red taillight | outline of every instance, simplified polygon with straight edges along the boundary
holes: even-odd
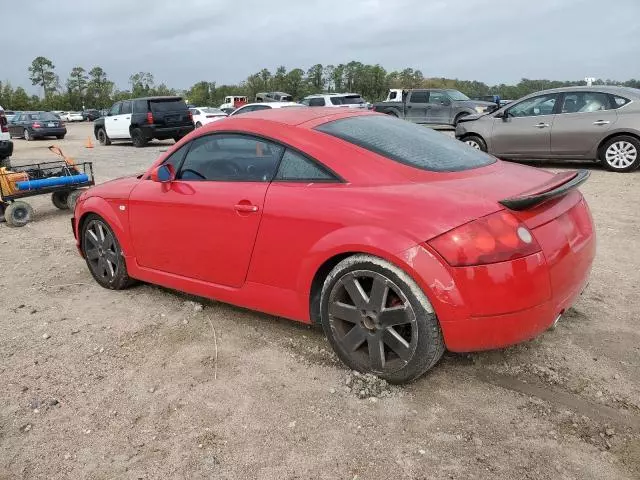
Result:
[[[154,118],[152,113],[150,112],[148,112],[147,115],[147,123],[149,124],[153,124],[154,122]]]
[[[5,133],[9,132],[8,131],[8,122],[5,116],[4,115],[0,115],[0,132]]]
[[[188,117],[190,121],[193,121],[193,115],[191,111],[188,111]]]
[[[35,122],[32,124],[32,128],[41,128],[41,124],[39,122]]]
[[[500,211],[458,227],[435,238],[428,242],[451,266],[466,266],[487,264],[501,262],[523,257],[540,251],[540,247],[530,231],[512,215],[506,211]]]

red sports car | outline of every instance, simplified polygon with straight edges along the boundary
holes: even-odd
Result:
[[[415,379],[434,365],[446,349],[458,352],[499,348],[535,337],[553,324],[584,288],[595,253],[594,230],[589,210],[577,186],[589,176],[585,171],[556,174],[502,161],[424,127],[373,112],[314,108],[267,110],[229,118],[194,131],[161,156],[145,175],[111,181],[87,190],[77,203],[73,225],[78,247],[96,281],[106,288],[123,289],[136,279],[308,323],[320,322],[336,354],[350,367],[398,383]]]

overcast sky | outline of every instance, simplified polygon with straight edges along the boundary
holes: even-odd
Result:
[[[27,69],[34,57],[41,55],[51,58],[63,85],[72,66],[102,66],[119,88],[127,88],[129,74],[140,71],[152,72],[157,83],[164,82],[174,88],[186,88],[197,81],[238,82],[265,66],[273,72],[280,65],[306,69],[315,63],[336,64],[356,60],[366,63],[379,63],[388,70],[410,67],[421,70],[425,76],[473,79],[493,84],[517,82],[520,78],[579,79],[589,76],[622,80],[640,77],[640,0],[266,0],[59,0],[20,2],[1,0],[2,46],[0,50],[0,78],[36,91],[28,79]]]

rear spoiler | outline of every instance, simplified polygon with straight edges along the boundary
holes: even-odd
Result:
[[[576,188],[587,180],[590,175],[590,171],[582,169],[578,171],[567,172],[556,174],[548,181],[532,189],[512,197],[498,201],[499,203],[511,210],[519,211],[528,209],[540,204],[548,200],[564,195],[571,190]]]

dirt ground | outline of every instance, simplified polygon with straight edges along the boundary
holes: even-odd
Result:
[[[599,249],[588,289],[557,327],[531,342],[504,350],[466,355],[446,354],[439,366],[413,384],[399,388],[351,373],[333,356],[321,330],[145,284],[123,292],[108,291],[96,285],[75,249],[67,212],[56,210],[46,196],[29,200],[36,210],[35,220],[24,228],[0,227],[0,479],[243,479],[633,479],[640,478],[640,336],[638,332],[640,269],[640,172],[616,175],[591,166],[592,177],[582,189],[592,209],[597,228]],[[126,144],[86,149],[82,145],[91,131],[91,124],[72,124],[66,139],[57,143],[75,159],[93,161],[99,182],[144,170],[169,142],[155,143],[141,150]],[[54,158],[45,148],[56,141],[17,141],[13,161],[17,164]]]

